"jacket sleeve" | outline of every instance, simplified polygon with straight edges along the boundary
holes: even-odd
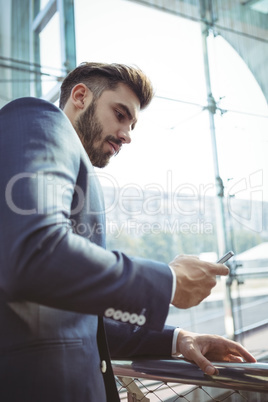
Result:
[[[56,308],[83,313],[105,316],[121,321],[131,316],[137,324],[144,325],[154,330],[162,330],[168,311],[172,288],[172,276],[167,265],[149,260],[129,257],[119,252],[108,251],[85,238],[73,232],[71,222],[71,214],[75,197],[77,177],[80,171],[81,144],[67,117],[57,108],[50,103],[32,98],[25,98],[13,102],[0,110],[0,166],[1,170],[0,187],[0,214],[1,218],[0,239],[0,271],[1,297],[5,297],[7,301],[25,300]]]
[[[165,325],[163,329],[160,331],[151,330],[145,327],[133,326],[108,319],[105,319],[105,326],[110,354],[111,354],[111,358],[127,358],[143,356],[171,356],[172,352],[172,344],[175,327]]]

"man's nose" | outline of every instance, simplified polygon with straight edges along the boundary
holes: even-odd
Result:
[[[122,144],[129,144],[131,142],[130,129],[128,128],[124,128],[126,129],[120,129],[118,133],[118,138],[121,140]]]

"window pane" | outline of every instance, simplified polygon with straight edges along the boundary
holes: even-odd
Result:
[[[53,16],[49,22],[45,27],[40,33],[40,59],[42,67],[42,71],[44,74],[42,77],[42,93],[45,94],[54,87],[57,82],[57,76],[61,76],[61,56],[60,37],[59,18],[59,14],[57,11]]]

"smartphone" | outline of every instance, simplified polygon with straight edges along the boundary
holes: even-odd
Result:
[[[234,252],[232,251],[227,252],[223,257],[221,257],[217,262],[217,263],[221,263],[222,264],[229,260],[233,255],[234,257]]]

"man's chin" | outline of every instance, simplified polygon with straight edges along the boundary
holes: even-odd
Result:
[[[105,162],[107,163],[99,164],[92,164],[93,166],[101,169],[106,167],[106,165],[107,167],[110,161]]]
[[[106,167],[109,163],[112,155],[109,153],[110,154],[103,155],[100,157],[92,157],[92,155],[88,154],[89,158],[91,162],[94,167],[102,168]]]

